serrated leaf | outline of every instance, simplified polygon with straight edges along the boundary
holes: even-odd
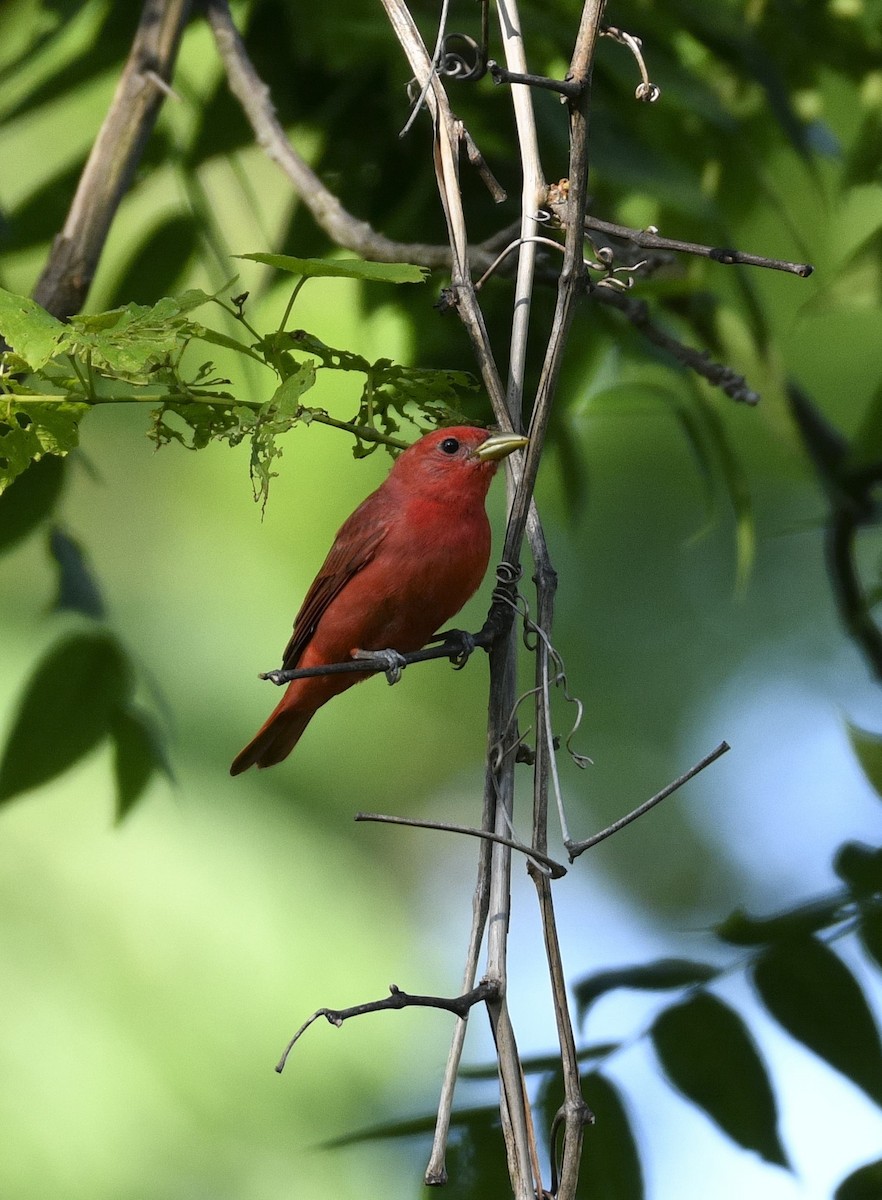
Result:
[[[719,974],[719,969],[708,964],[685,959],[665,958],[650,963],[623,967],[595,973],[577,982],[573,988],[579,1021],[583,1021],[592,1004],[599,998],[614,989],[624,988],[648,991],[662,991],[706,982]]]
[[[882,1194],[882,1158],[860,1168],[844,1179],[835,1192],[833,1200],[878,1200]]]
[[[833,862],[834,869],[839,876],[849,887],[854,894],[861,896],[882,892],[882,848],[869,846],[856,842],[847,842],[838,849]]]
[[[583,1158],[576,1195],[586,1200],[641,1200],[645,1193],[645,1187],[637,1143],[633,1133],[627,1109],[617,1090],[607,1078],[596,1072],[583,1077],[583,1094],[594,1115],[594,1122],[586,1127]]]
[[[356,259],[325,260],[321,259],[304,259],[285,255],[268,253],[251,253],[232,256],[238,258],[257,262],[267,266],[303,277],[337,277],[398,284],[425,282],[431,273],[428,268],[409,264],[374,262]]]
[[[0,553],[4,552],[22,540],[51,515],[60,495],[64,479],[64,464],[62,459],[54,455],[48,455],[33,463],[0,495]]]
[[[58,567],[58,590],[52,611],[74,611],[99,620],[105,616],[105,607],[97,582],[87,564],[81,545],[62,529],[55,527],[50,531],[49,540],[50,552]]]
[[[78,444],[78,424],[90,405],[60,400],[40,401],[6,396],[0,399],[0,494],[35,461],[39,460],[46,454],[65,455]]]
[[[190,307],[203,303],[210,298],[204,293],[193,293],[200,298],[182,301],[168,296],[151,306],[132,304],[97,314],[81,315],[72,319],[61,341],[61,348],[81,361],[89,360],[93,368],[117,376],[143,382],[150,369],[164,363],[179,350],[192,334],[192,327],[184,313]]]
[[[882,797],[882,735],[861,728],[847,721],[846,726],[849,739],[863,771],[868,781],[878,796]]]
[[[779,1137],[777,1107],[765,1065],[745,1024],[735,1012],[717,998],[707,993],[699,994],[666,1010],[656,1018],[651,1033],[654,1046],[664,1071],[671,1083],[689,1100],[703,1110],[724,1133],[739,1145],[757,1153],[768,1162],[789,1168],[789,1163]]]
[[[33,371],[39,370],[57,353],[59,342],[66,330],[65,325],[32,300],[14,294],[0,288],[0,333],[12,350],[24,360]]]
[[[762,1002],[770,1013],[789,1034],[853,1082],[878,1104],[882,1104],[882,1044],[870,1009],[859,985],[842,960],[822,942],[811,936],[772,946],[760,956],[753,966],[754,981]]]
[[[116,639],[104,631],[74,634],[53,647],[37,666],[26,686],[0,764],[0,802],[4,802],[28,790],[41,786],[70,768],[97,745],[110,731],[112,723],[125,700],[131,684],[128,660]]]
[[[150,716],[141,709],[129,708],[118,711],[111,727],[114,744],[114,773],[117,797],[116,817],[119,822],[130,812],[154,776],[160,772],[170,779],[174,778],[155,725]]]

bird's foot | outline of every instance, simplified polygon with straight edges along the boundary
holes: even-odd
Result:
[[[407,659],[398,652],[392,649],[371,650],[371,651],[357,649],[353,651],[352,657],[358,659],[376,659],[384,671],[388,682],[391,686],[400,680],[402,671],[407,664]]]
[[[449,658],[455,669],[460,670],[466,665],[477,644],[473,635],[466,631],[455,629],[440,633],[430,640],[442,642],[445,650],[449,650]]]

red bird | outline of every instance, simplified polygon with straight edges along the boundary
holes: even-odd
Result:
[[[400,455],[384,483],[361,503],[341,528],[295,620],[293,634],[283,656],[283,670],[347,661],[355,650],[392,649],[404,654],[418,650],[474,595],[487,569],[492,540],[484,502],[499,460],[528,443],[526,438],[512,434],[491,434],[479,428],[457,427],[430,432]],[[233,762],[229,772],[235,776],[252,766],[267,767],[280,762],[292,751],[317,709],[364,677],[346,673],[293,680],[272,715]]]

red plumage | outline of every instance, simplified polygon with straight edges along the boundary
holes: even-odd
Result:
[[[405,654],[420,649],[439,628],[454,616],[477,589],[489,564],[490,528],[485,509],[486,494],[499,460],[527,441],[512,435],[491,435],[481,428],[457,427],[431,432],[401,454],[384,483],[362,502],[342,526],[295,619],[293,634],[283,656],[284,670],[347,661],[355,650],[393,649]],[[346,673],[291,681],[280,703],[253,739],[235,759],[229,771],[235,776],[253,765],[264,767],[276,764],[291,752],[315,712],[327,701],[367,676]]]

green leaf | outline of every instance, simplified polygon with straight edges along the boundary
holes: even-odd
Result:
[[[184,313],[210,299],[208,295],[198,291],[179,298],[165,297],[152,306],[130,304],[114,310],[71,318],[60,347],[81,361],[88,360],[94,369],[119,377],[145,383],[150,370],[164,363],[182,347],[194,330]]]
[[[756,549],[756,529],[753,502],[749,484],[742,465],[729,442],[723,422],[716,407],[695,388],[695,394],[697,403],[704,419],[708,436],[719,463],[735,522],[736,564],[736,588],[743,590],[752,572]]]
[[[155,725],[149,714],[138,708],[126,708],[117,713],[112,725],[112,733],[114,745],[114,773],[117,796],[116,821],[122,821],[134,806],[156,774],[161,773],[171,780],[173,775]]]
[[[844,1179],[835,1192],[833,1200],[878,1200],[882,1193],[882,1158],[860,1168]]]
[[[0,396],[0,494],[34,462],[39,460],[46,454],[65,455],[78,444],[79,423],[90,405],[59,400],[38,401]]]
[[[742,946],[762,946],[789,940],[829,928],[841,922],[850,911],[847,897],[840,896],[800,906],[768,918],[752,918],[742,910],[736,910],[715,928],[716,935],[730,944]]]
[[[861,942],[866,952],[874,962],[876,966],[882,969],[882,908],[866,908],[860,913],[858,930]]]
[[[666,1010],[658,1016],[651,1030],[654,1047],[668,1079],[686,1098],[699,1107],[736,1143],[759,1154],[768,1162],[785,1167],[789,1165],[778,1131],[777,1107],[765,1065],[745,1024],[732,1009],[707,992],[699,994]]]
[[[847,721],[846,726],[849,739],[863,771],[878,796],[882,797],[882,735],[861,728]]]
[[[74,611],[99,620],[105,616],[105,608],[98,584],[87,564],[81,545],[63,530],[55,526],[50,532],[49,539],[50,552],[58,567],[58,590],[52,611]]]
[[[616,1088],[602,1075],[595,1072],[587,1075],[583,1081],[583,1090],[586,1100],[594,1115],[594,1122],[586,1127],[584,1151],[576,1195],[587,1200],[642,1200],[645,1189],[638,1148],[626,1107]]]
[[[882,1104],[882,1046],[870,1009],[858,983],[840,958],[822,942],[813,937],[803,937],[771,947],[760,956],[753,968],[754,982],[765,1007],[789,1034],[853,1082],[878,1104]]]
[[[665,958],[651,963],[612,969],[590,975],[574,985],[573,991],[576,999],[578,1019],[582,1021],[593,1003],[607,992],[619,988],[658,991],[703,983],[713,978],[719,973],[719,969],[708,964],[685,959]]]
[[[409,264],[372,262],[356,259],[327,260],[321,259],[304,259],[285,255],[268,253],[248,253],[232,257],[253,261],[303,277],[328,277],[347,278],[396,284],[424,283],[430,274],[429,268]]]
[[[130,673],[128,661],[118,641],[105,632],[87,632],[70,636],[52,648],[35,669],[21,699],[0,764],[0,802],[7,801],[23,792],[45,784],[71,767],[94,748],[107,734],[130,689]]]
[[[0,553],[9,549],[29,535],[34,529],[51,515],[60,497],[64,479],[64,464],[62,459],[54,455],[48,455],[38,461],[34,461],[0,496]]]
[[[836,872],[855,895],[864,896],[882,892],[882,848],[872,847],[856,842],[849,842],[842,845],[836,853],[833,864]]]
[[[27,298],[16,295],[0,288],[0,334],[16,354],[20,356],[32,370],[40,370],[58,351],[59,342],[66,331],[66,326],[35,302]]]

